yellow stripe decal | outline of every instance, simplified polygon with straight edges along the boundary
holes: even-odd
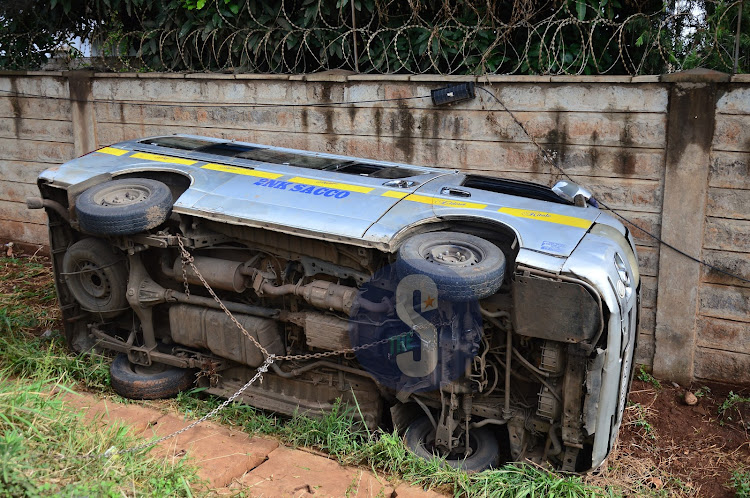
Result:
[[[138,152],[140,153],[131,154],[131,158],[143,159],[153,161],[168,163],[187,165],[193,165],[199,161],[185,159],[166,156],[154,154]]]
[[[384,192],[381,196],[393,198],[402,199],[408,195],[410,194],[407,192],[393,191],[389,190],[389,191]]]
[[[564,225],[580,228],[587,229],[594,223],[589,220],[563,215],[532,210],[503,207],[498,210],[499,212],[517,217],[537,220]]]
[[[108,154],[117,156],[121,156],[127,153],[128,152],[127,150],[119,149],[111,147],[105,147],[103,148],[96,151],[96,152]]]
[[[209,163],[200,167],[206,169],[236,174],[272,179],[282,178],[283,174],[273,173],[262,171],[252,169],[219,164]]]
[[[382,196],[397,198],[402,198],[408,201],[446,207],[453,207],[471,209],[484,209],[486,204],[475,203],[450,199],[441,198],[417,194],[411,194],[402,192],[390,191],[386,191]]]
[[[287,181],[293,183],[297,183],[334,189],[363,193],[368,193],[375,189],[374,188],[348,184],[318,180],[301,177],[294,177]]]

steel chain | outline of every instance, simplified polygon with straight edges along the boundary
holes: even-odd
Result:
[[[182,238],[178,236],[177,239],[181,254],[184,269],[186,264],[189,265],[194,274],[199,278],[205,288],[236,326],[263,354],[267,358],[271,355],[242,325],[233,315],[230,310],[226,307],[201,274],[194,263],[194,259],[185,247]],[[275,360],[297,360],[316,359],[353,353],[381,345],[411,335],[420,328],[415,326],[411,329],[401,334],[385,338],[375,342],[335,351],[330,351],[314,353],[289,355],[276,355]],[[187,288],[188,283],[185,276],[185,285]]]
[[[356,352],[378,346],[413,334],[419,327],[415,327],[401,334],[389,337],[370,343],[340,350],[306,354],[286,355],[275,355],[268,352],[239,322],[222,302],[194,264],[194,257],[186,250],[182,237],[177,237],[182,259],[184,283],[188,297],[188,284],[185,267],[187,264],[200,280],[206,289],[241,332],[257,347],[262,351],[265,357],[265,361],[257,370],[254,376],[236,392],[211,411],[199,419],[170,434],[128,449],[117,450],[113,447],[103,453],[94,455],[79,455],[88,458],[110,458],[118,455],[136,453],[144,449],[152,447],[162,442],[176,437],[199,425],[214,416],[234,401],[248,388],[257,381],[262,379],[262,375],[267,372],[272,362],[280,360],[302,360],[323,358]]]
[[[185,247],[182,238],[178,235],[177,240],[181,253],[183,268],[183,275],[185,275],[184,285],[187,287],[188,283],[184,268],[187,263],[209,293],[225,313],[242,333],[263,353],[264,357],[268,358],[270,353],[243,327],[218,297],[214,291],[204,278],[197,268],[194,263],[194,259]]]
[[[109,449],[103,453],[90,456],[93,457],[104,457],[108,458],[124,454],[136,453],[144,449],[152,447],[168,439],[174,438],[211,418],[231,403],[245,391],[250,386],[260,378],[262,382],[262,375],[267,372],[269,367],[275,359],[274,355],[269,355],[261,366],[257,370],[255,375],[244,385],[240,389],[214,409],[199,419],[180,429],[168,435],[159,438],[155,440],[144,443],[131,448],[120,450]]]

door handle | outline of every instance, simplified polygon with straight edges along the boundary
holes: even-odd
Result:
[[[448,195],[458,197],[468,198],[471,197],[471,193],[467,191],[462,190],[450,187],[443,187],[440,192],[443,195]]]

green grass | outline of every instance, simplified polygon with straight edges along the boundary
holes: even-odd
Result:
[[[579,497],[611,496],[606,490],[586,484],[581,477],[558,474],[533,465],[511,464],[499,469],[470,474],[449,467],[436,460],[426,461],[415,456],[407,449],[399,434],[367,430],[354,416],[357,407],[348,407],[336,402],[331,411],[316,419],[299,415],[286,420],[240,404],[231,404],[217,416],[224,423],[242,427],[250,433],[275,436],[287,445],[316,449],[330,454],[343,464],[363,466],[425,488],[439,488],[452,491],[455,496],[518,497],[534,496]],[[199,417],[214,408],[220,401],[212,397],[199,400],[199,390],[180,395],[175,402],[176,408],[188,416]]]
[[[85,421],[81,414],[64,406],[62,395],[71,388],[52,379],[25,381],[0,377],[0,496],[115,496],[130,495],[167,496],[193,496],[193,489],[202,487],[195,477],[194,469],[182,463],[170,464],[148,456],[124,454],[108,458],[93,457],[112,447],[125,448],[135,444],[139,441],[128,434],[127,428],[117,425],[104,426],[96,421]]]
[[[644,382],[651,384],[653,388],[660,391],[662,387],[660,382],[654,377],[649,373],[645,371],[643,366],[641,364],[638,379]]]
[[[56,297],[50,269],[39,262],[14,258],[0,258],[0,332],[25,330],[48,327],[53,323],[58,315],[56,304]]]
[[[16,259],[0,259],[0,339],[0,414],[2,420],[0,496],[45,494],[76,495],[188,495],[195,484],[187,467],[169,468],[143,454],[104,459],[68,458],[73,455],[105,452],[109,447],[126,448],[138,444],[122,427],[112,427],[102,431],[83,423],[79,415],[61,409],[59,397],[49,395],[51,378],[57,386],[83,385],[96,390],[109,390],[108,358],[97,355],[75,355],[68,351],[58,331],[43,337],[29,333],[55,327],[57,314],[50,271],[40,264]],[[460,496],[513,497],[540,496],[573,497],[610,496],[606,490],[586,484],[580,477],[557,474],[532,465],[508,465],[500,469],[470,474],[453,469],[437,461],[425,461],[410,453],[397,433],[371,432],[354,419],[354,408],[337,403],[329,413],[315,419],[299,415],[288,420],[235,402],[217,415],[218,421],[253,434],[274,436],[286,444],[311,448],[327,452],[344,464],[363,466],[426,488],[439,487]],[[199,418],[223,401],[194,389],[173,400],[173,408],[189,418]]]
[[[750,470],[737,470],[732,473],[731,483],[735,490],[736,496],[739,498],[750,498]]]
[[[639,429],[641,435],[650,439],[655,440],[656,438],[655,432],[653,427],[647,419],[646,416],[648,411],[639,403],[629,403],[629,407],[635,408],[636,416],[630,424]]]
[[[109,385],[108,358],[98,355],[75,355],[70,353],[58,329],[61,325],[58,319],[59,315],[51,269],[37,261],[18,258],[0,258],[0,370],[2,374],[32,379],[57,378],[63,383],[80,382],[94,389],[100,389]]]

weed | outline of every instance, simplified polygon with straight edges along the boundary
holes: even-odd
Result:
[[[744,404],[750,404],[750,397],[744,397],[731,391],[730,391],[727,397],[718,408],[718,413],[721,418],[721,422],[728,421],[734,421],[736,419],[747,428],[750,428],[750,423],[746,424],[742,417],[741,406]]]
[[[397,432],[369,431],[363,423],[355,418],[356,407],[350,407],[337,400],[329,411],[314,418],[301,414],[285,420],[244,405],[236,404],[230,405],[218,415],[226,423],[242,426],[250,433],[262,433],[277,436],[283,443],[293,446],[301,446],[324,451],[334,456],[342,464],[361,465],[427,488],[450,487],[456,495],[499,497],[524,496],[551,496],[569,497],[606,496],[605,490],[584,483],[581,478],[574,476],[563,476],[532,465],[513,464],[497,469],[471,474],[449,467],[438,459],[424,460],[410,452]],[[211,397],[200,399],[203,395],[198,389],[178,396],[176,403],[179,410],[193,417],[201,417],[221,401]]]
[[[701,398],[703,397],[710,396],[711,392],[711,389],[707,386],[703,386],[700,388],[694,393],[697,398]]]
[[[662,387],[659,381],[649,373],[645,371],[643,366],[640,366],[640,372],[637,378],[642,381],[650,384],[657,390],[661,390]]]
[[[653,427],[647,419],[646,420],[647,409],[643,407],[640,403],[636,403],[629,406],[629,409],[633,409],[636,411],[636,415],[634,419],[630,424],[641,430],[642,435],[650,439],[655,440],[656,438],[655,432]]]
[[[731,390],[727,397],[718,408],[719,415],[726,416],[730,420],[732,420],[730,415],[733,410],[738,408],[738,405],[745,403],[750,403],[750,397],[743,397],[737,394],[732,391]]]
[[[46,329],[52,326],[58,318],[59,314],[56,304],[56,299],[51,270],[47,267],[38,262],[13,258],[0,258],[0,267],[4,270],[0,278],[0,333]]]
[[[750,470],[735,470],[732,474],[731,483],[735,490],[736,496],[739,498],[750,498]]]
[[[54,330],[59,317],[51,269],[40,263],[29,259],[11,258],[0,258],[0,315],[0,374],[36,379],[57,378],[63,383],[74,381],[81,382],[92,388],[101,389],[109,385],[108,361],[106,357],[93,354],[75,355],[70,353],[60,333]],[[40,330],[48,331],[41,336],[31,333]]]

